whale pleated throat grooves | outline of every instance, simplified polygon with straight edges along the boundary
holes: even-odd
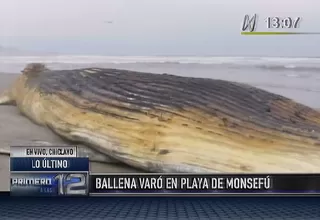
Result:
[[[91,68],[70,70],[49,70],[42,64],[29,64],[11,87],[0,96],[0,104],[15,104],[23,114],[35,123],[48,127],[58,135],[72,141],[77,141],[115,159],[132,166],[152,172],[209,172],[254,173],[262,172],[275,173],[304,172],[315,173],[320,172],[320,112],[285,97],[244,84],[221,80],[185,77],[166,74],[156,74],[114,69]]]

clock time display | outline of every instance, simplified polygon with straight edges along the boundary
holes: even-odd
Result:
[[[283,18],[277,17],[267,17],[265,20],[267,24],[267,28],[275,28],[279,29],[282,28],[289,29],[294,28],[298,28],[301,20],[301,17],[291,18],[293,17],[287,17]]]

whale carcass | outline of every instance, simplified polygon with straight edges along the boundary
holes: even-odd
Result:
[[[209,172],[254,173],[320,172],[320,112],[284,97],[245,84],[213,79],[184,77],[166,74],[155,74],[115,69],[90,68],[70,70],[50,70],[41,64],[29,64],[11,87],[0,96],[0,104],[15,104],[23,114],[36,123],[48,127],[58,135],[72,141],[79,142],[115,159],[134,167],[153,172]]]

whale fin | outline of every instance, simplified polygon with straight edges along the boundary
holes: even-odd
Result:
[[[15,102],[10,95],[8,91],[6,91],[1,94],[0,95],[0,105],[14,105]]]

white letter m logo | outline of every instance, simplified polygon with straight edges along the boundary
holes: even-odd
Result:
[[[253,17],[249,18],[251,17],[249,15],[245,15],[244,17],[243,26],[242,24],[242,29],[243,33],[245,31],[253,32],[256,29],[257,23],[256,24],[257,20],[257,14],[254,14]]]

